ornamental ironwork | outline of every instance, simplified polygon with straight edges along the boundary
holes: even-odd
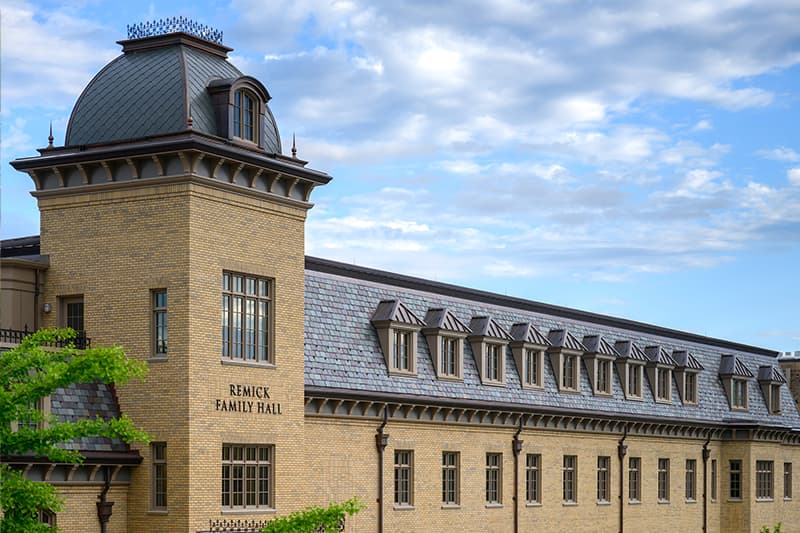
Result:
[[[209,519],[209,526],[207,530],[203,531],[199,531],[196,533],[259,533],[267,524],[269,520],[226,519]],[[345,518],[341,518],[336,531],[345,532]],[[313,533],[325,533],[325,526],[321,526]]]
[[[188,18],[182,17],[171,17],[153,21],[143,22],[127,26],[128,39],[137,39],[179,32],[186,33],[217,44],[222,44],[223,32],[206,25],[198,23]]]

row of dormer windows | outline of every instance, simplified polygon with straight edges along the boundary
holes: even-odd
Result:
[[[510,346],[523,388],[540,389],[544,387],[544,358],[549,357],[559,391],[565,393],[581,393],[581,359],[585,362],[593,394],[599,396],[613,396],[613,369],[616,365],[626,400],[644,400],[643,385],[646,373],[656,402],[673,403],[673,380],[682,404],[696,406],[699,402],[698,382],[703,366],[688,352],[677,350],[670,355],[661,346],[648,346],[643,351],[630,341],[620,340],[613,346],[598,335],[586,335],[581,342],[566,330],[554,329],[545,336],[529,323],[514,324],[510,334],[490,317],[473,317],[468,327],[446,309],[430,309],[423,322],[398,300],[388,300],[380,303],[372,319],[391,375],[417,375],[417,337],[420,330],[425,337],[437,377],[443,380],[463,380],[464,344],[469,342],[483,385],[506,386],[506,348]],[[725,355],[720,375],[731,410],[748,410],[748,385],[753,375],[735,356]],[[777,371],[763,366],[758,379],[770,414],[780,414],[781,384],[783,379]]]

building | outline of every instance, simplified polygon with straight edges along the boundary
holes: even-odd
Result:
[[[800,524],[793,471],[800,462],[800,414],[773,351],[636,322],[308,257],[304,253],[304,223],[314,187],[327,185],[332,177],[284,154],[265,86],[229,64],[219,33],[181,20],[132,28],[119,56],[96,75],[75,104],[63,147],[49,146],[11,165],[30,176],[41,214],[41,236],[2,241],[2,342],[14,344],[25,329],[70,324],[92,345],[123,344],[131,357],[150,361],[149,378],[114,389],[89,384],[58,392],[43,407],[59,417],[126,414],[156,439],[138,450],[98,439],[77,444],[88,456],[86,466],[54,465],[27,457],[4,458],[33,477],[58,484],[68,504],[53,520],[67,532],[99,531],[95,502],[103,490],[114,504],[107,531],[252,531],[277,514],[357,496],[368,508],[346,522],[347,532],[669,531],[750,532],[775,523]]]

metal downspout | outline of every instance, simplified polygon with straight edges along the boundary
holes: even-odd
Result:
[[[519,529],[519,456],[521,452],[524,441],[520,440],[519,437],[523,427],[523,418],[520,414],[519,421],[519,426],[513,437],[512,444],[512,449],[514,457],[514,492],[513,496],[514,504],[514,533],[518,533]]]
[[[40,293],[39,284],[39,276],[40,274],[37,268],[34,272],[35,279],[34,282],[34,308],[33,327],[34,331],[38,331],[39,327],[39,315],[40,311],[39,306],[39,297]]]
[[[709,433],[702,449],[703,471],[703,478],[704,482],[703,493],[703,533],[707,533],[707,509],[708,499],[707,494],[708,486],[708,482],[707,478],[708,474],[707,467],[708,469],[708,460],[710,456],[710,449],[708,448],[711,438]]]
[[[624,459],[627,453],[627,445],[623,444],[626,439],[628,427],[626,423],[624,428],[624,432],[618,443],[619,473],[619,533],[624,533]]]
[[[378,533],[383,533],[384,489],[383,471],[384,469],[384,450],[388,444],[389,434],[384,434],[384,429],[388,422],[388,406],[384,405],[383,414],[383,421],[377,429],[375,437],[378,454],[378,496],[377,500],[378,506]]]

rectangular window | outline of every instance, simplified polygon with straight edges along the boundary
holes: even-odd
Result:
[[[162,511],[167,509],[167,468],[166,443],[151,443],[152,468],[151,481],[152,490],[151,493],[151,506],[152,510]]]
[[[781,412],[781,386],[778,384],[771,384],[770,387],[770,409],[772,414],[777,414]]]
[[[168,339],[167,332],[167,289],[158,289],[151,292],[152,319],[152,326],[151,337],[153,340],[152,352],[154,356],[167,356],[167,343]]]
[[[685,499],[688,501],[696,501],[696,459],[686,459],[685,476]]]
[[[710,492],[710,497],[712,502],[717,501],[717,486],[718,480],[717,463],[717,459],[711,459],[711,474],[710,485],[711,483]]]
[[[573,455],[564,455],[563,460],[562,475],[563,473],[562,491],[563,501],[567,503],[577,503],[577,456]]]
[[[598,502],[606,503],[609,502],[610,490],[610,477],[609,473],[610,467],[610,457],[606,456],[598,456],[597,461],[597,498]]]
[[[611,376],[610,372],[611,364],[609,360],[597,360],[597,392],[602,393],[611,393]]]
[[[486,453],[486,472],[485,495],[487,504],[502,504],[502,454],[498,453]]]
[[[773,500],[774,465],[774,461],[756,461],[756,499],[769,500]]]
[[[742,468],[742,464],[740,460],[730,460],[729,465],[729,499],[741,499]]]
[[[274,447],[269,445],[243,445],[223,444],[222,449],[222,509],[273,509],[273,496],[272,492]]]
[[[747,380],[733,379],[732,382],[732,405],[734,408],[745,409],[747,408]]]
[[[541,482],[541,454],[526,454],[525,480],[526,484],[526,503],[541,503],[541,496],[540,492]]]
[[[534,349],[525,349],[525,384],[532,386],[540,386],[540,375],[541,373],[539,368],[540,352]]]
[[[407,371],[411,370],[410,364],[411,360],[411,346],[412,332],[400,330],[394,330],[393,353],[393,364],[395,370]]]
[[[669,502],[670,494],[670,477],[669,458],[658,458],[658,501],[663,502]]]
[[[629,470],[628,474],[629,488],[629,501],[634,502],[641,502],[641,457],[629,457]]]
[[[575,390],[576,388],[576,372],[577,356],[573,355],[563,354],[562,377],[562,388],[566,389]]]
[[[272,281],[262,278],[224,271],[222,289],[222,357],[226,359],[252,362],[273,363],[270,347],[271,301]]]
[[[459,343],[459,339],[450,337],[442,337],[441,354],[441,363],[440,374],[453,377],[458,377],[459,373],[458,363]]]
[[[443,452],[442,457],[442,503],[446,505],[459,505],[459,461],[460,457],[458,452]]]
[[[501,345],[491,344],[486,344],[486,379],[493,381],[501,381],[500,369],[501,359],[501,352],[503,347]]]
[[[784,465],[784,499],[792,499],[792,463],[786,462]]]
[[[642,382],[642,373],[643,369],[641,365],[628,365],[628,387],[627,391],[629,396],[637,397],[637,398],[642,396],[642,392],[641,388]]]
[[[409,506],[413,505],[413,451],[409,450],[396,450],[394,456],[394,474],[395,478],[394,499],[395,505],[404,506]]]
[[[667,401],[671,400],[670,377],[670,369],[658,368],[657,371],[657,399]]]
[[[84,305],[83,296],[76,296],[62,299],[64,316],[63,326],[70,328],[78,332],[84,332]]]
[[[692,372],[685,372],[685,384],[684,395],[685,403],[690,403],[692,404],[697,403],[697,375]]]

